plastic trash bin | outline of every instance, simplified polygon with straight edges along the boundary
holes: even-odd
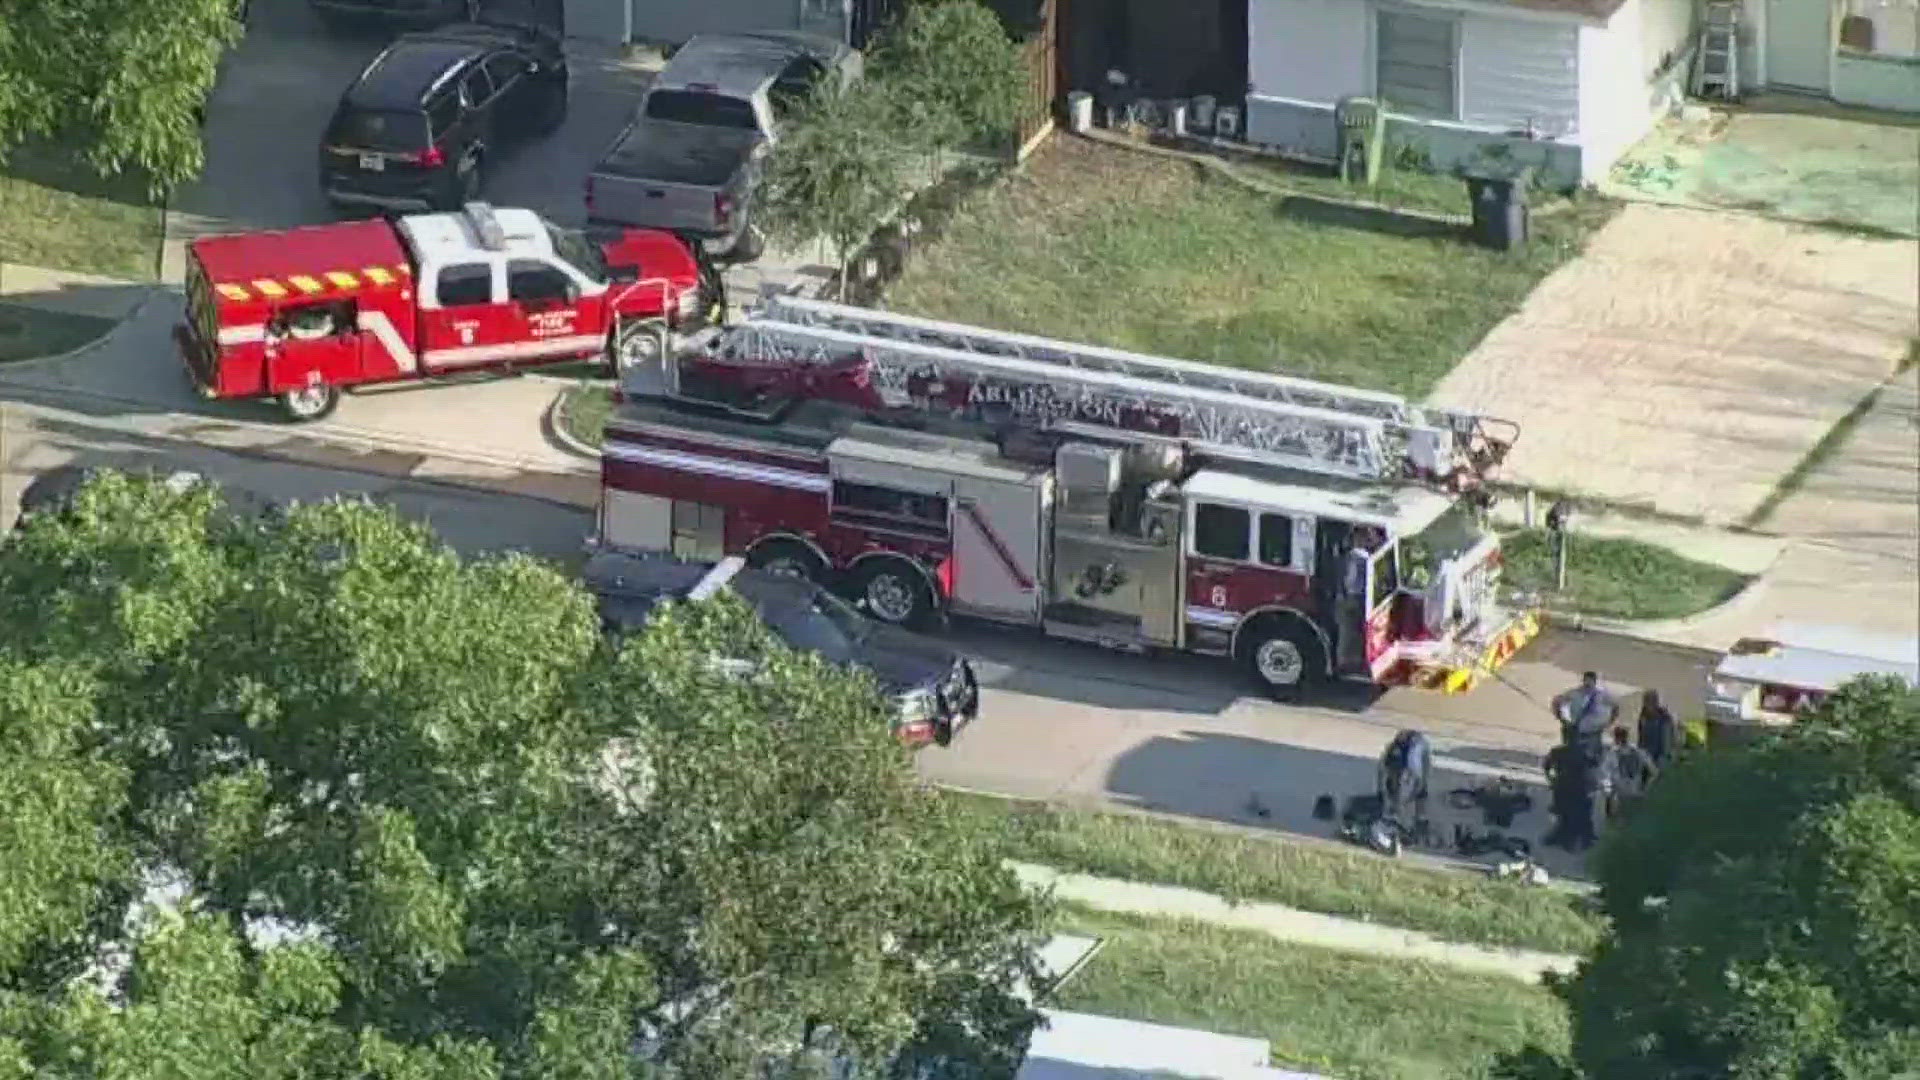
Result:
[[[1468,171],[1463,175],[1469,190],[1472,213],[1472,233],[1475,241],[1495,250],[1508,251],[1518,248],[1528,240],[1530,223],[1526,195],[1531,178],[1531,168],[1520,168],[1508,170],[1481,169]]]

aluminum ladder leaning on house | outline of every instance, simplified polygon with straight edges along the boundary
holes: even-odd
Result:
[[[1700,46],[1693,86],[1694,96],[1702,98],[1716,97],[1730,102],[1739,96],[1738,58],[1739,46],[1739,4],[1725,0],[1711,0],[1706,4],[1705,17],[1700,36]]]

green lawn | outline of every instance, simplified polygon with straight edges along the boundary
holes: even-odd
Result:
[[[1585,911],[1580,898],[1558,890],[1531,888],[1460,872],[1425,869],[1359,852],[1349,853],[1201,825],[1188,825],[1143,815],[1099,813],[948,791],[952,812],[979,815],[1005,829],[1013,858],[1072,872],[1197,889],[1240,901],[1265,901],[1429,933],[1453,941],[1524,947],[1553,952],[1582,953],[1603,933],[1601,920]]]
[[[1508,589],[1545,594],[1549,606],[1600,617],[1633,620],[1678,618],[1703,611],[1732,597],[1750,579],[1736,571],[1692,560],[1661,547],[1629,539],[1590,537],[1574,533],[1568,553],[1568,588],[1565,596],[1554,596],[1555,567],[1545,531],[1520,529],[1502,536],[1505,565],[1503,584]]]
[[[1319,378],[1422,396],[1503,317],[1515,310],[1542,277],[1572,254],[1612,208],[1600,199],[1583,200],[1566,212],[1536,219],[1536,241],[1519,254],[1500,254],[1465,243],[1456,230],[1374,212],[1337,210],[1316,199],[1263,196],[1192,165],[1079,139],[1056,139],[1008,180],[961,211],[939,240],[916,252],[886,298],[895,310],[1136,350]]]
[[[613,409],[613,402],[609,387],[582,382],[565,390],[555,419],[568,433],[589,446],[599,447],[602,441],[605,424]]]
[[[0,260],[126,280],[150,280],[156,276],[163,233],[163,210],[146,192],[143,180],[128,176],[105,181],[39,148],[23,147],[12,150],[6,163],[0,166]]]
[[[1351,1080],[1445,1080],[1478,1077],[1497,1054],[1531,1045],[1561,1053],[1567,1048],[1568,1030],[1564,1008],[1546,989],[1503,977],[1463,972],[1430,964],[1360,956],[1281,942],[1257,933],[1188,922],[1132,917],[1068,907],[1059,915],[1061,931],[1104,939],[1103,948],[1047,1002],[1063,1009],[1268,1039],[1277,1064]]]
[[[1234,163],[1236,168],[1260,181],[1304,194],[1342,200],[1368,201],[1395,208],[1464,216],[1471,214],[1471,204],[1464,180],[1455,176],[1383,165],[1378,185],[1370,187],[1346,183],[1332,170],[1279,159],[1252,159]]]

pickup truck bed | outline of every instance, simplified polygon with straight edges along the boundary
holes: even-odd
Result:
[[[594,170],[595,176],[617,181],[655,182],[719,189],[725,186],[748,159],[762,138],[757,132],[642,119],[635,122]]]

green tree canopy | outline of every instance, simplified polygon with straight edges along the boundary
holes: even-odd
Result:
[[[78,149],[88,164],[105,176],[134,169],[163,189],[193,178],[203,164],[199,113],[213,86],[220,57],[241,36],[237,0],[6,0],[0,3],[0,161],[14,147],[28,140],[54,138]]]
[[[1576,1062],[1591,1080],[1885,1080],[1920,1073],[1920,693],[1892,679],[1869,678],[1845,686],[1805,721],[1752,747],[1708,752],[1682,761],[1660,778],[1643,805],[1600,849],[1598,869],[1615,932],[1565,990],[1574,1016]]]
[[[913,142],[904,135],[896,106],[879,82],[857,82],[844,87],[829,81],[821,83],[800,105],[793,120],[763,162],[756,184],[756,219],[769,235],[787,244],[807,244],[822,238],[832,245],[837,264],[843,269],[854,251],[908,192],[903,170]]]
[[[901,133],[937,150],[977,147],[1010,137],[1029,108],[1028,77],[1019,46],[1009,38],[998,16],[976,0],[936,0],[907,7],[899,22],[882,35],[873,51],[872,74],[900,113]]]
[[[0,898],[0,1076],[534,1078],[745,1076],[755,1061],[827,1047],[877,1077],[930,1059],[962,1063],[982,1076],[1010,1074],[1035,1017],[1012,991],[1027,976],[1044,911],[1003,868],[991,837],[941,817],[888,732],[884,704],[869,680],[784,649],[732,598],[671,611],[623,645],[603,640],[589,599],[566,576],[522,556],[463,562],[421,529],[364,504],[336,503],[240,518],[204,487],[184,492],[111,474],[85,488],[71,514],[35,517],[0,553],[0,661],[0,792],[11,797]],[[751,660],[757,673],[743,680],[711,662],[719,654]]]

